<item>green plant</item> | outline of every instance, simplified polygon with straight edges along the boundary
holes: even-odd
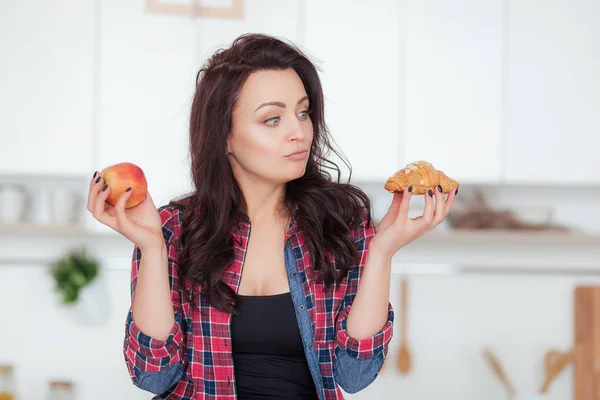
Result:
[[[79,297],[80,290],[89,284],[95,279],[99,272],[100,262],[96,259],[88,255],[85,248],[79,248],[81,249],[71,250],[63,257],[52,264],[51,273],[55,280],[56,285],[55,290],[62,294],[64,304],[68,304],[75,303]]]

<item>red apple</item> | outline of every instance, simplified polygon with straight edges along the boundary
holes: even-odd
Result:
[[[135,164],[127,162],[123,162],[104,168],[100,173],[105,183],[109,185],[111,192],[106,201],[111,205],[114,206],[121,195],[130,187],[132,188],[132,193],[126,203],[125,208],[131,208],[136,206],[146,198],[147,194],[147,182],[143,170]]]

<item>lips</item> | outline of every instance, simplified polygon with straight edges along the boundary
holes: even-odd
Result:
[[[293,153],[291,153],[285,156],[285,157],[300,156],[305,155],[303,154],[307,153],[307,150],[300,150]]]
[[[293,153],[287,155],[284,157],[288,160],[295,161],[302,161],[307,159],[309,154],[307,150],[303,150],[301,151],[297,151]]]

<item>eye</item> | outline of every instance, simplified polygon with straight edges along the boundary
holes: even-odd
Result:
[[[280,117],[274,117],[266,120],[264,122],[265,125],[273,127],[278,125],[280,120]]]
[[[303,119],[303,120],[308,118],[309,116],[309,112],[308,110],[304,110],[300,112],[296,115],[300,118]]]

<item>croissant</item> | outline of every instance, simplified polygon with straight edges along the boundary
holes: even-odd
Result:
[[[409,164],[404,168],[398,171],[388,179],[384,186],[385,189],[390,192],[402,192],[412,185],[412,194],[424,194],[430,189],[436,189],[437,185],[441,185],[443,193],[450,193],[461,186],[456,180],[450,178],[443,172],[434,168],[432,164],[425,161],[416,161]]]

